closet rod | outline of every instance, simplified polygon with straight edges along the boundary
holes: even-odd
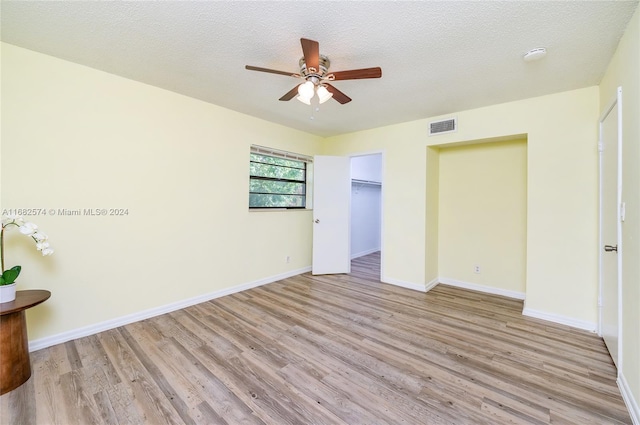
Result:
[[[378,186],[381,186],[382,183],[373,181],[356,179],[352,179],[352,183],[362,184]]]

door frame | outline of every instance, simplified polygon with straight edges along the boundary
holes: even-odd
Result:
[[[623,344],[622,337],[623,333],[622,328],[622,242],[622,217],[621,213],[622,199],[622,107],[622,87],[617,87],[615,98],[610,102],[601,115],[599,121],[598,155],[599,167],[599,197],[598,260],[599,265],[598,282],[598,335],[602,337],[602,312],[603,282],[603,247],[605,243],[602,230],[603,226],[602,218],[603,214],[603,193],[604,189],[603,178],[603,123],[614,108],[617,108],[617,125],[618,129],[617,134],[617,216],[616,225],[617,229],[616,233],[617,245],[617,281],[618,321],[618,347],[617,372],[619,377],[622,369],[623,353],[622,348]]]
[[[350,153],[348,156],[351,160],[355,157],[381,154],[381,179],[380,224],[380,280],[383,281],[382,277],[385,276],[384,270],[385,264],[384,257],[385,259],[384,238],[385,220],[384,216],[385,194],[385,164],[386,160],[385,153],[385,149],[381,150],[376,150],[361,152]]]

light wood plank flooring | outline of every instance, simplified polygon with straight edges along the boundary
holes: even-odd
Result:
[[[593,334],[521,316],[522,302],[439,285],[427,294],[379,283],[379,256],[374,254],[355,260],[351,275],[316,276],[305,274],[32,353],[33,376],[24,386],[0,398],[1,424],[351,424],[631,424],[615,382],[615,370],[601,339]]]

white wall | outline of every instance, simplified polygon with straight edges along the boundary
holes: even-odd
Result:
[[[377,186],[359,183],[352,183],[351,206],[351,258],[355,258],[378,251],[380,250],[381,220],[381,186]]]
[[[2,43],[1,141],[2,208],[86,209],[127,208],[127,216],[64,216],[60,214],[31,217],[49,236],[56,254],[43,258],[17,234],[7,238],[6,263],[23,265],[18,289],[51,289],[52,299],[28,312],[29,336],[33,340],[91,326],[133,314],[307,268],[311,263],[312,211],[248,212],[248,176],[250,144],[256,144],[312,155],[319,153],[320,138],[160,89]]]
[[[380,250],[381,226],[381,185],[368,184],[352,180],[351,191],[351,258],[359,257]],[[382,154],[374,154],[370,155],[351,157],[351,178],[369,182],[382,182]]]
[[[360,180],[376,182],[382,182],[382,154],[373,154],[369,155],[356,156],[351,158],[351,178]]]

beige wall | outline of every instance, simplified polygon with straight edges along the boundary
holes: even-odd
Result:
[[[142,84],[2,43],[1,208],[43,208],[48,209],[127,208],[129,215],[117,217],[43,215],[31,218],[49,234],[56,251],[53,257],[42,258],[21,238],[9,238],[7,262],[23,264],[20,289],[43,288],[53,291],[53,298],[29,312],[30,338],[37,339],[303,268],[311,265],[311,212],[249,213],[247,209],[247,159],[250,144],[255,143],[307,154],[347,154],[384,151],[383,259],[384,281],[423,285],[443,275],[446,259],[439,259],[443,225],[440,215],[440,148],[463,142],[518,136],[527,137],[526,309],[585,325],[597,322],[597,123],[600,110],[620,83],[625,89],[625,198],[628,207],[624,233],[625,328],[624,371],[637,403],[640,393],[639,315],[640,241],[639,102],[640,18],[637,11],[600,88],[594,87],[456,113],[460,130],[450,134],[428,137],[426,124],[437,117],[323,139]]]
[[[438,267],[440,278],[491,287],[511,293],[526,293],[526,266],[527,150],[526,139],[502,142],[475,144],[441,149],[439,159],[439,258]],[[480,266],[479,274],[474,271],[475,265]]]
[[[311,211],[248,212],[248,171],[249,148],[252,143],[313,155],[318,149],[322,139],[180,95],[2,43],[2,208],[88,209],[109,208],[128,208],[127,216],[30,216],[49,235],[56,254],[42,259],[24,237],[7,237],[7,264],[22,264],[23,272],[19,279],[19,289],[39,288],[52,290],[51,300],[29,312],[30,339],[49,336],[307,267],[311,261]]]
[[[309,266],[311,230],[308,211],[280,213],[248,213],[245,163],[251,142],[312,154],[321,148],[324,153],[341,154],[384,151],[384,278],[391,282],[423,285],[439,275],[433,254],[437,252],[438,216],[428,213],[427,199],[437,199],[438,184],[433,182],[437,153],[428,154],[427,147],[511,135],[528,134],[527,308],[587,322],[595,322],[596,289],[597,157],[594,149],[598,108],[598,88],[590,88],[458,113],[459,132],[428,138],[426,119],[322,140],[313,136],[256,119],[166,91],[8,45],[3,45],[2,176],[3,207],[86,208],[129,208],[128,217],[37,217],[38,224],[49,233],[57,250],[54,261],[11,249],[10,254],[26,266],[20,287],[42,287],[55,290],[55,296],[41,312],[56,312],[55,321],[32,322],[36,338]],[[110,294],[115,287],[126,287],[130,296],[117,300]],[[284,263],[285,255],[292,255],[292,264]],[[65,314],[59,318],[58,309],[64,305]],[[90,249],[97,255],[85,256]]]
[[[397,284],[420,285],[424,286],[427,281],[425,275],[436,276],[432,270],[426,270],[427,256],[425,236],[427,222],[433,225],[428,229],[431,235],[437,235],[437,221],[432,214],[427,217],[425,200],[429,186],[431,197],[435,196],[437,187],[431,184],[427,186],[426,175],[427,154],[424,142],[416,142],[416,136],[423,141],[426,135],[425,121],[414,121],[408,123],[368,130],[325,139],[322,148],[325,155],[350,155],[356,153],[382,151],[384,159],[383,164],[383,202],[382,209],[383,225],[382,244],[383,254],[382,259],[383,281]],[[436,157],[430,156],[430,161],[437,161]]]
[[[635,402],[636,419],[640,421],[640,335],[640,165],[640,8],[633,17],[600,85],[600,109],[603,110],[614,98],[618,86],[622,86],[623,96],[622,104],[623,108],[623,200],[626,204],[626,219],[622,225],[623,285],[623,321],[622,374]]]
[[[526,305],[528,313],[558,319],[584,327],[594,327],[597,319],[597,128],[599,93],[597,86],[583,89],[456,113],[459,128],[457,132],[429,137],[427,133],[429,121],[450,116],[415,121],[329,138],[323,145],[323,153],[348,155],[354,152],[385,150],[383,242],[385,281],[426,285],[431,277],[441,275],[428,267],[427,250],[438,231],[438,220],[428,220],[426,199],[433,173],[427,169],[429,153],[427,147],[445,146],[457,143],[526,135],[528,142],[527,169],[527,240]]]
[[[440,150],[437,148],[426,148],[426,187],[425,208],[426,212],[425,223],[426,240],[425,243],[425,282],[428,288],[438,283],[439,243],[439,201],[440,195],[439,191],[440,181]]]
[[[624,231],[625,331],[624,372],[637,404],[640,396],[639,312],[640,252],[640,152],[639,15],[637,11],[600,88],[594,87],[455,113],[460,127],[457,132],[428,138],[427,123],[437,117],[323,139],[146,85],[1,43],[1,207],[54,209],[127,208],[128,216],[112,217],[46,215],[31,218],[49,234],[57,253],[42,259],[25,239],[9,237],[7,262],[23,264],[20,289],[41,288],[52,290],[52,299],[29,312],[30,338],[37,339],[308,267],[311,261],[311,212],[249,213],[247,209],[247,162],[250,143],[255,143],[307,154],[319,153],[343,155],[384,151],[383,259],[384,281],[424,285],[439,277],[447,259],[439,259],[439,242],[449,225],[441,223],[439,199],[441,181],[439,148],[470,141],[518,136],[527,137],[526,309],[588,325],[597,321],[597,123],[600,110],[620,83],[625,89],[625,198],[628,208]]]

